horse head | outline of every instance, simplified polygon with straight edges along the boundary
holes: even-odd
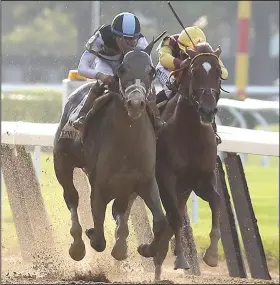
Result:
[[[220,46],[214,51],[208,43],[203,42],[197,44],[194,49],[187,48],[186,52],[188,56],[185,67],[189,67],[184,70],[181,80],[180,93],[192,104],[196,107],[199,114],[201,123],[206,124],[212,123],[217,112],[217,104],[220,94],[221,68],[219,62],[219,57],[221,53]]]
[[[150,57],[150,53],[153,45],[153,42],[147,46],[145,50],[142,50],[137,48],[132,51],[126,53],[121,64],[118,68],[117,74],[119,79],[120,92],[124,102],[124,104],[130,118],[133,120],[140,118],[144,111],[146,107],[147,98],[151,91],[152,85],[153,80],[155,79],[156,73]]]

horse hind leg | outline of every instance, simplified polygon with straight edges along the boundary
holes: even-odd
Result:
[[[184,257],[184,252],[182,240],[182,230],[185,213],[185,210],[186,202],[188,198],[189,194],[188,194],[183,197],[182,195],[178,201],[178,217],[174,219],[174,223],[177,224],[175,232],[175,248],[174,252],[176,257],[174,265],[174,270],[181,269],[190,269],[190,266],[185,256]]]
[[[114,218],[116,222],[115,239],[116,241],[114,246],[111,252],[111,254],[115,259],[120,261],[126,259],[127,257],[127,238],[129,234],[128,221],[129,216],[131,209],[131,207],[136,197],[136,194],[130,198],[129,202],[128,199],[121,199],[123,200],[115,199],[115,200],[112,206],[112,213]]]
[[[64,191],[64,199],[69,210],[71,214],[71,219],[72,225],[70,231],[70,233],[74,240],[69,249],[69,254],[73,260],[78,261],[82,260],[86,254],[85,245],[82,239],[82,228],[79,221],[77,209],[78,208],[79,198],[78,193],[73,183],[73,175],[74,167],[69,157],[65,154],[54,154],[54,167],[56,176]]]

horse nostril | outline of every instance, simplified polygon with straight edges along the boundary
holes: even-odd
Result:
[[[198,108],[199,113],[203,114],[204,112],[205,114],[205,110],[201,107]]]
[[[145,102],[143,101],[141,101],[140,106],[142,108],[144,108],[145,104]]]
[[[213,112],[215,113],[213,114],[216,114],[218,110],[217,108],[214,108]]]

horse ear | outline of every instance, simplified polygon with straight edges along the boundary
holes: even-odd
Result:
[[[218,46],[218,47],[214,52],[214,54],[218,57],[220,57],[222,51],[220,46]]]
[[[144,52],[145,52],[150,55],[153,48],[155,42],[154,41],[154,37],[153,39],[144,50]]]
[[[191,58],[194,58],[196,54],[196,51],[191,48],[187,48],[186,50],[186,54]]]

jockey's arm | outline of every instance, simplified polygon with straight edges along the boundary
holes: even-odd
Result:
[[[228,78],[228,72],[223,63],[220,58],[219,61],[219,65],[220,63],[222,73],[221,78],[224,80]]]
[[[86,50],[82,55],[78,66],[78,73],[83,76],[90,79],[96,79],[97,70],[96,72],[92,67],[96,57],[95,55]]]
[[[170,70],[172,70],[179,69],[182,62],[180,59],[173,57],[172,53],[172,49],[169,45],[169,39],[168,39],[164,41],[159,49],[158,53],[159,55],[159,61],[162,66]]]
[[[88,41],[86,44],[86,51],[82,54],[78,67],[78,73],[83,76],[90,79],[97,79],[96,75],[98,74],[98,70],[97,72],[94,68],[92,68],[94,62],[96,58],[96,55],[91,52],[92,51],[99,52],[101,49],[104,43],[102,39],[102,37],[99,31],[97,31]]]

